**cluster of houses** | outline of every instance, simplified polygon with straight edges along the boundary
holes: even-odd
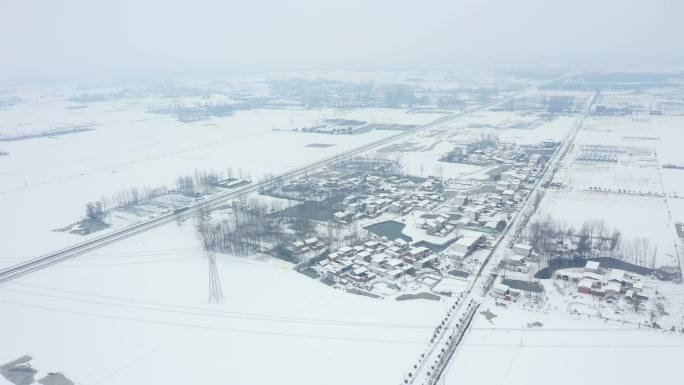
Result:
[[[454,256],[461,258],[463,258],[476,249],[487,237],[483,234],[478,234],[476,235],[464,236],[457,239],[451,246]]]
[[[289,197],[295,199],[303,198],[315,200],[338,194],[340,194],[355,188],[361,188],[364,184],[363,178],[352,176],[347,177],[341,176],[330,175],[325,177],[319,177],[301,178],[286,182],[274,190],[269,192],[271,195]]]
[[[454,163],[460,163],[477,165],[482,166],[488,166],[506,163],[508,160],[520,155],[517,147],[513,144],[502,144],[496,143],[496,137],[475,142],[472,142],[456,145],[453,151],[446,155],[443,160]]]
[[[483,140],[485,141],[474,142],[458,145],[454,149],[453,151],[446,155],[443,160],[454,163],[462,163],[482,166],[503,165],[527,165],[532,167],[539,162],[543,161],[553,154],[558,145],[558,142],[545,141],[538,144],[521,146],[511,143],[499,143],[494,140]]]
[[[511,214],[517,210],[520,204],[527,195],[543,169],[549,156],[543,153],[521,151],[517,146],[507,145],[497,145],[497,149],[503,149],[501,153],[494,152],[486,156],[495,156],[505,164],[490,173],[493,180],[491,184],[490,192],[479,191],[475,198],[470,196],[460,187],[460,183],[457,179],[455,185],[447,183],[444,188],[444,198],[453,205],[452,217],[457,216],[458,220],[454,225],[462,227],[479,227],[491,232],[500,231],[504,229]],[[555,150],[557,144],[551,143],[530,147],[530,151],[548,148]]]
[[[374,218],[386,212],[404,215],[415,209],[430,210],[444,200],[441,180],[434,178],[421,178],[407,177],[393,174],[385,169],[394,167],[394,163],[375,159],[355,159],[340,166],[343,170],[332,170],[303,178],[293,180],[265,189],[262,193],[274,196],[298,200],[309,200],[320,201],[327,198],[345,197],[342,201],[334,204],[334,220],[343,223],[347,223],[364,218]],[[370,169],[365,171],[364,166]]]
[[[373,191],[388,184],[415,188],[420,184],[410,179],[393,175],[390,170],[397,167],[396,162],[380,159],[355,158],[336,166],[335,170],[330,170],[301,178],[286,181],[281,184],[275,184],[261,192],[269,195],[294,199],[318,200],[329,197],[344,195],[360,191]]]
[[[515,302],[518,301],[522,294],[521,290],[514,289],[509,286],[505,284],[499,279],[492,285],[492,293],[494,297],[502,300]]]
[[[585,267],[579,271],[567,271],[565,270],[556,272],[556,279],[577,282],[577,288],[578,292],[599,296],[609,296],[616,297],[623,295],[626,300],[647,300],[653,296],[653,288],[644,285],[644,281],[637,276],[618,269],[609,269],[601,268],[599,262],[595,261],[587,261]]]
[[[460,190],[437,178],[417,178],[393,174],[389,172],[395,165],[390,162],[378,160],[351,161],[329,171],[286,183],[277,187],[281,194],[303,197],[335,197],[333,205],[334,221],[347,223],[366,218],[375,218],[387,213],[403,216],[415,211],[423,213],[412,225],[425,230],[426,238],[443,237],[454,258],[464,258],[483,244],[490,237],[504,230],[542,171],[549,157],[557,147],[555,142],[523,149],[519,146],[508,144],[496,144],[484,151],[474,147],[467,149],[466,153],[485,159],[487,163],[500,165],[489,172],[491,179],[486,190],[474,192]],[[439,266],[439,256],[426,247],[397,239],[386,241],[367,241],[357,245],[341,247],[313,265],[326,283],[367,287],[376,279],[393,281],[409,275],[414,275],[425,267]],[[524,273],[529,271],[530,247],[517,245],[513,256],[506,261],[510,269]],[[316,237],[292,243],[288,248],[295,254],[311,252],[325,253],[325,246]],[[441,243],[433,239],[427,242]]]
[[[427,218],[420,224],[420,228],[424,229],[427,235],[444,237],[452,231],[456,227],[456,223],[452,221],[450,216],[445,214],[438,214],[433,217]]]
[[[507,191],[510,194],[516,194],[520,188],[534,183],[544,168],[550,156],[542,153],[531,153],[526,155],[524,159],[506,167],[499,173],[494,173],[493,176],[497,180],[496,191],[502,194]],[[555,146],[551,148],[555,151]]]
[[[377,278],[383,278],[389,280],[395,280],[407,275],[413,275],[421,269],[433,265],[437,257],[429,248],[412,246],[406,241],[398,239],[391,241],[380,242],[372,240],[353,246],[344,246],[329,254],[322,260],[316,266],[325,282],[331,284],[338,283],[343,285],[351,283],[362,286]]]
[[[368,122],[348,119],[327,119],[314,126],[301,128],[302,132],[335,134],[351,134],[358,133],[363,127],[367,125]]]
[[[498,199],[492,199],[497,194],[486,194],[473,199],[466,196],[457,195],[448,199],[451,205],[449,210],[446,214],[447,220],[444,226],[450,225],[455,227],[483,229],[491,233],[500,232],[506,227],[509,214],[517,207],[513,201],[509,201],[510,205],[508,203],[502,204]],[[429,227],[434,227],[431,223]]]
[[[511,99],[492,109],[499,111],[520,111],[524,113],[533,113],[541,119],[552,119],[552,114],[562,112],[567,113],[578,112],[583,104],[583,99],[573,95],[564,95],[539,93],[537,94],[528,94],[519,96]]]
[[[523,273],[528,273],[530,270],[530,266],[528,262],[532,262],[536,261],[536,258],[533,258],[532,250],[532,246],[523,244],[515,244],[511,249],[513,254],[506,257],[503,263],[503,267],[507,270]]]
[[[312,237],[307,239],[293,242],[286,248],[295,255],[302,254],[314,251],[319,251],[325,249],[325,243],[317,237]]]
[[[430,179],[418,184],[407,178],[395,177],[383,178],[371,175],[364,178],[365,192],[346,196],[341,203],[340,210],[333,213],[335,220],[345,223],[364,218],[374,218],[384,213],[391,213],[405,215],[415,209],[429,211],[445,200],[439,189],[441,185]]]
[[[439,269],[448,268],[449,262],[445,263],[445,258],[451,258],[462,259],[475,250],[487,238],[484,234],[472,232],[473,234],[458,238],[450,245],[449,252],[437,253],[419,243],[412,244],[400,238],[393,240],[369,240],[353,246],[344,246],[328,254],[313,266],[318,272],[325,283],[346,286],[350,285],[362,288],[370,288],[372,281],[379,279],[387,281],[394,281],[415,276],[424,269],[428,268]]]

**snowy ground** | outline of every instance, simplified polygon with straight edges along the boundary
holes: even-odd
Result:
[[[590,116],[585,122],[575,138],[574,144],[555,176],[554,182],[563,185],[563,191],[548,190],[533,220],[549,216],[579,228],[584,221],[603,220],[608,227],[619,230],[625,238],[648,238],[657,248],[656,266],[678,266],[674,234],[674,221],[684,217],[679,198],[674,198],[676,191],[683,187],[684,171],[676,169],[662,169],[660,165],[684,163],[684,154],[676,148],[681,141],[680,125],[684,121],[680,116],[622,117]],[[606,148],[624,151],[617,156],[617,162],[583,161],[583,150],[587,146],[611,146]],[[624,94],[602,96],[604,101],[619,103]],[[602,191],[588,191],[598,189]]]
[[[684,198],[679,198],[677,199],[670,199],[669,202],[670,207],[672,212],[673,220],[677,222],[684,222]]]
[[[674,251],[672,226],[669,220],[663,199],[659,198],[620,194],[584,191],[553,191],[549,190],[545,195],[530,223],[550,217],[573,226],[577,229],[581,228],[582,224],[589,221],[602,220],[608,228],[620,230],[624,240],[648,238],[652,245],[657,245],[656,267],[665,266],[678,266]]]
[[[236,112],[233,116],[183,124],[170,116],[146,113],[147,102],[138,100],[129,105],[120,101],[109,101],[90,104],[85,109],[67,110],[64,103],[28,104],[17,109],[0,111],[0,119],[5,127],[13,127],[23,120],[27,127],[41,126],[41,116],[51,116],[58,125],[73,125],[97,119],[94,130],[55,137],[47,137],[3,143],[2,148],[11,155],[0,157],[0,212],[13,220],[0,222],[0,232],[8,235],[3,241],[0,266],[7,266],[22,260],[40,255],[83,240],[81,236],[51,231],[78,221],[83,216],[85,203],[135,187],[173,186],[176,178],[204,169],[225,172],[228,167],[255,180],[268,173],[280,173],[397,133],[392,131],[374,131],[358,135],[332,135],[277,131],[272,128],[300,127],[329,117],[355,119],[381,123],[421,124],[433,120],[441,114],[413,114],[402,110],[380,109],[335,110],[329,109],[257,110]],[[332,144],[330,147],[306,147],[312,143]],[[41,242],[27,242],[38,237]]]
[[[76,383],[95,384],[162,383],[167,384],[214,383],[225,381],[242,384],[288,383],[309,384],[337,384],[363,383],[396,384],[417,355],[424,349],[435,324],[445,310],[446,302],[421,300],[405,301],[378,300],[337,291],[292,270],[288,264],[267,260],[220,257],[218,262],[225,299],[221,304],[207,305],[207,265],[188,222],[184,229],[172,223],[144,235],[72,260],[3,286],[0,290],[0,313],[13,315],[4,319],[0,334],[2,345],[0,361],[6,362],[25,354],[34,357],[33,365],[44,370],[61,372]]]
[[[78,384],[195,383],[398,384],[422,351],[447,307],[446,300],[379,300],[335,290],[292,270],[289,264],[261,256],[246,258],[219,256],[218,265],[225,297],[221,304],[208,304],[207,264],[189,221],[182,227],[171,224],[0,286],[0,313],[5,315],[0,333],[0,364],[28,354],[35,359],[30,363],[44,372],[61,372]],[[266,173],[279,173],[396,133],[382,130],[349,137],[284,131],[330,118],[356,119],[379,123],[422,124],[441,115],[382,109],[334,110],[255,110],[193,123],[179,123],[174,117],[147,113],[159,100],[110,101],[90,104],[84,109],[59,100],[65,95],[29,95],[32,102],[0,113],[0,135],[12,135],[73,126],[89,127],[92,131],[4,143],[0,149],[11,154],[0,158],[0,210],[8,220],[0,222],[3,243],[0,253],[0,268],[87,238],[52,231],[81,218],[85,203],[133,187],[171,185],[177,177],[201,169],[224,171],[228,166],[256,180]],[[540,309],[516,304],[503,309],[488,298],[463,342],[443,377],[445,384],[483,384],[672,383],[672,372],[684,350],[682,334],[645,330],[584,315],[570,315],[557,301]],[[684,199],[584,191],[599,182],[614,189],[643,189],[684,195],[683,170],[659,170],[663,163],[684,164],[681,149],[681,117],[589,119],[576,144],[601,144],[646,149],[654,154],[615,166],[595,167],[567,160],[555,178],[570,188],[547,192],[535,218],[549,215],[579,227],[585,220],[600,219],[621,231],[624,238],[646,237],[658,245],[658,265],[675,265],[672,221],[684,221]],[[376,155],[404,160],[408,174],[486,179],[486,167],[439,162],[439,158],[456,144],[477,140],[481,134],[496,134],[501,141],[528,144],[563,138],[570,130],[576,116],[556,115],[546,118],[527,112],[484,111],[452,125],[449,129],[429,130]],[[674,309],[667,320],[676,325],[684,311],[682,287],[669,283],[663,292]],[[469,281],[447,276],[434,290],[465,291]],[[466,270],[476,270],[485,255],[477,253],[466,259]],[[377,287],[379,293],[395,294],[390,287]],[[184,104],[201,102],[189,97],[177,100]],[[307,147],[313,143],[332,146]]]
[[[444,384],[502,385],[533,385],[550,384],[565,385],[602,383],[607,384],[638,384],[642,383],[669,384],[675,383],[676,369],[684,352],[684,334],[640,329],[602,321],[592,318],[572,318],[553,311],[543,311],[524,309],[519,305],[509,305],[509,309],[496,306],[491,298],[480,307],[481,312],[488,310],[497,316],[489,321],[484,315],[478,314],[446,372]],[[543,326],[532,326],[536,322],[540,322]]]
[[[463,118],[443,128],[428,130],[420,135],[416,135],[405,141],[382,148],[377,151],[377,156],[400,160],[405,166],[405,172],[411,175],[418,176],[436,175],[446,178],[459,178],[488,179],[486,172],[491,168],[474,165],[444,162],[438,160],[454,149],[455,145],[477,141],[483,135],[495,135],[500,141],[522,145],[527,144],[537,144],[546,140],[560,141],[569,132],[575,118],[571,116],[561,115],[549,120],[540,119],[537,114],[524,113],[511,111],[481,111]]]
[[[560,141],[572,127],[575,117],[571,115],[556,115],[550,120],[541,119],[538,114],[513,111],[491,111],[487,110],[471,115],[453,124],[449,136],[454,141],[466,142],[470,140],[476,140],[483,134],[493,134],[498,136],[501,141],[522,144],[535,144],[545,140],[551,140]]]

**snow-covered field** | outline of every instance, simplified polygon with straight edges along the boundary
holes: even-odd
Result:
[[[208,305],[207,265],[189,222],[183,227],[171,224],[89,255],[79,257],[0,287],[0,313],[5,314],[0,332],[0,361],[6,362],[23,355],[33,356],[32,366],[48,371],[59,371],[76,383],[99,384],[161,383],[168,384],[208,383],[265,384],[271,383],[324,384],[396,384],[425,347],[435,324],[445,311],[446,303],[426,300],[400,301],[379,300],[337,291],[292,270],[291,265],[268,259],[247,259],[219,256],[218,264],[225,300],[219,304]]]
[[[624,240],[647,238],[652,245],[657,245],[656,267],[663,266],[678,266],[674,250],[673,233],[664,202],[662,198],[615,194],[585,191],[564,191],[547,191],[540,205],[531,222],[549,217],[560,221],[579,229],[584,222],[600,220],[604,222],[608,228],[620,230]]]
[[[670,209],[673,217],[673,220],[677,222],[684,222],[684,198],[679,198],[677,199],[670,199],[669,202]]]
[[[454,146],[448,141],[433,138],[429,136],[414,136],[409,140],[391,145],[381,149],[375,155],[398,160],[404,165],[404,170],[407,174],[420,177],[426,177],[430,175],[440,176],[446,178],[450,178],[463,177],[481,171],[484,167],[474,165],[444,162],[440,160],[442,156],[453,150]]]
[[[514,111],[491,111],[487,110],[466,117],[453,124],[449,137],[455,141],[467,142],[469,140],[475,140],[484,134],[490,134],[497,135],[501,141],[522,144],[536,144],[545,140],[560,141],[569,131],[576,117],[567,115],[558,115],[549,120],[542,119],[537,114],[525,113]]]
[[[555,181],[579,190],[593,188],[610,189],[615,192],[619,190],[626,190],[641,194],[661,194],[663,189],[659,176],[659,171],[655,166],[633,167],[621,165],[592,164],[586,163],[577,163],[566,169],[560,170],[556,177]]]
[[[7,314],[0,329],[0,364],[28,354],[40,372],[61,372],[78,384],[195,383],[398,384],[425,349],[435,327],[447,309],[448,301],[375,299],[336,290],[293,270],[292,265],[266,256],[241,258],[219,254],[217,263],[225,299],[219,304],[208,304],[208,266],[190,220],[182,224],[173,223],[9,282],[0,287],[0,314]],[[74,127],[88,130],[64,135],[0,142],[7,156],[0,157],[0,210],[6,219],[1,224],[0,268],[89,238],[55,231],[82,218],[85,203],[134,187],[172,186],[176,178],[203,169],[224,172],[230,167],[241,178],[257,181],[265,175],[283,172],[398,133],[377,130],[357,135],[336,135],[288,131],[329,119],[356,119],[374,123],[425,124],[444,114],[391,109],[259,109],[235,112],[232,116],[182,123],[173,116],[148,112],[170,101],[157,98],[133,97],[89,103],[65,101],[69,91],[27,94],[17,107],[0,111],[0,138]],[[668,368],[676,367],[684,349],[682,334],[645,330],[568,312],[567,302],[552,301],[542,310],[516,304],[503,308],[487,297],[471,328],[443,376],[443,384],[483,384],[672,383]],[[684,221],[684,200],[673,195],[684,195],[684,170],[660,168],[665,163],[684,165],[678,128],[684,123],[681,117],[653,117],[589,118],[554,179],[562,188],[547,190],[531,221],[551,217],[579,228],[585,221],[600,220],[621,232],[623,239],[646,238],[657,246],[656,267],[677,265],[673,221]],[[408,175],[487,180],[489,167],[439,161],[458,144],[475,141],[485,134],[522,145],[562,139],[571,131],[577,115],[508,111],[481,111],[445,127],[429,130],[376,151],[375,156],[401,160]],[[614,163],[592,164],[578,160],[582,146],[600,144],[628,150],[630,156]],[[159,204],[114,212],[113,225],[120,226],[155,212],[155,207],[184,202],[191,198],[180,194],[158,197]],[[681,286],[667,282],[670,313],[665,320],[677,326],[684,311]],[[226,95],[211,95],[210,99],[192,95],[175,98],[172,103],[232,103]],[[434,289],[457,292],[467,290],[468,281],[448,276]],[[409,221],[406,233],[416,238],[428,238]],[[377,286],[376,294],[394,295],[391,286]],[[478,265],[488,251],[481,250],[469,258]],[[266,202],[290,203],[279,198],[259,197]],[[262,93],[257,84],[244,93]],[[440,79],[420,80],[437,87]],[[574,92],[578,100],[590,93]],[[622,93],[611,102],[622,104]],[[648,370],[654,361],[661,370]],[[612,191],[593,191],[598,186]]]
[[[684,169],[671,169],[665,168],[662,169],[663,185],[665,191],[669,196],[684,197]]]
[[[512,385],[600,383],[614,384],[677,383],[679,358],[684,352],[684,337],[681,333],[683,304],[681,283],[653,281],[660,305],[666,306],[661,313],[653,309],[631,316],[623,312],[612,314],[612,307],[599,304],[595,296],[574,293],[561,300],[554,298],[541,308],[530,306],[526,299],[507,307],[497,306],[493,298],[486,299],[469,332],[454,356],[444,375],[443,384],[503,384]],[[600,220],[621,232],[623,239],[646,238],[657,246],[656,266],[679,266],[675,250],[673,222],[684,219],[684,200],[672,195],[682,187],[681,170],[659,168],[663,164],[683,164],[684,160],[681,150],[681,116],[627,116],[623,117],[589,117],[579,133],[569,154],[553,181],[564,185],[561,190],[548,190],[531,221],[549,216],[579,228],[585,221]],[[626,152],[614,163],[578,161],[582,145],[612,146]],[[617,94],[602,97],[601,102],[632,105],[636,102],[648,105],[652,102],[652,95]],[[667,330],[639,328],[633,320],[643,323],[656,320]],[[546,289],[551,298],[561,297],[547,281]],[[630,322],[610,321],[596,317],[600,311],[605,318],[619,318]],[[581,314],[569,314],[573,304],[582,307]],[[588,191],[597,187],[611,192]],[[670,325],[678,331],[670,332]]]
[[[672,196],[679,188],[683,188],[684,171],[676,169],[662,169],[661,164],[679,164],[684,162],[684,156],[674,143],[679,143],[681,118],[676,116],[656,116],[645,119],[638,119],[631,116],[621,117],[589,116],[575,138],[574,144],[555,176],[554,182],[561,184],[564,190],[548,190],[533,220],[549,216],[579,228],[585,221],[602,220],[609,227],[620,231],[625,239],[646,238],[657,248],[656,266],[678,266],[673,226],[675,221],[683,216],[677,198],[664,199],[665,195]],[[586,161],[586,157],[611,155],[616,154],[616,161]]]
[[[172,187],[177,177],[192,174],[196,170],[212,170],[223,172],[230,166],[236,174],[249,175],[254,181],[266,174],[277,174],[394,134],[394,131],[374,131],[358,135],[334,135],[278,131],[272,129],[306,126],[325,118],[359,119],[379,123],[422,124],[435,119],[441,114],[416,114],[394,109],[362,109],[341,111],[330,109],[296,109],[239,111],[232,116],[189,123],[178,122],[174,117],[147,113],[145,100],[127,103],[120,101],[111,101],[88,104],[87,108],[69,111],[63,103],[28,104],[35,110],[23,107],[0,111],[0,120],[6,128],[23,119],[28,126],[39,125],[47,115],[58,125],[75,125],[97,119],[94,130],[53,137],[46,137],[2,143],[2,149],[11,154],[0,159],[0,210],[8,220],[0,222],[0,231],[4,234],[0,266],[8,266],[20,260],[40,255],[83,240],[80,236],[51,231],[75,222],[83,216],[85,204],[130,188],[155,187],[163,184]],[[332,144],[328,147],[306,147],[312,143]]]
[[[446,372],[444,384],[511,385],[539,385],[552,383],[558,385],[591,384],[639,384],[643,383],[662,384],[678,383],[676,372],[684,352],[684,336],[679,333],[639,329],[614,323],[609,323],[593,318],[572,318],[560,314],[553,309],[545,312],[526,310],[517,305],[502,308],[494,305],[492,300],[488,300],[479,310],[484,311],[488,310],[497,316],[488,321],[485,316],[478,314]],[[543,326],[532,326],[536,322],[540,322]]]
[[[436,175],[446,178],[456,178],[489,179],[486,173],[490,168],[476,165],[444,162],[439,161],[443,156],[453,150],[455,145],[477,141],[483,135],[495,135],[501,142],[515,143],[520,145],[531,144],[537,144],[546,140],[561,141],[570,130],[574,121],[574,117],[563,115],[557,116],[550,120],[542,120],[535,114],[524,113],[511,111],[492,111],[486,110],[469,115],[443,128],[429,130],[419,135],[412,136],[409,140],[378,150],[378,156],[401,160],[408,174],[416,176]]]

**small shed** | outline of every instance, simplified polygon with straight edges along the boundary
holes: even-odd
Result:
[[[597,261],[587,261],[585,266],[584,271],[587,272],[598,273],[599,271],[600,263]]]

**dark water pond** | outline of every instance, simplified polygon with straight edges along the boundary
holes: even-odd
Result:
[[[390,220],[364,227],[365,229],[381,237],[385,237],[391,240],[397,239],[399,238],[409,242],[413,240],[410,236],[403,234],[402,231],[405,226],[405,224],[396,221]],[[415,242],[414,246],[419,247],[426,247],[433,252],[442,252],[457,239],[452,239],[442,245],[424,241]]]
[[[543,286],[537,282],[533,282],[521,280],[509,279],[502,279],[502,283],[514,289],[532,292],[539,293],[543,292]]]
[[[284,217],[306,219],[321,221],[330,221],[334,219],[334,214],[337,210],[333,207],[337,205],[345,196],[335,196],[319,201],[307,201],[271,214],[272,216],[279,217]]]
[[[412,238],[402,233],[402,231],[405,226],[405,224],[396,221],[390,220],[371,225],[364,228],[380,237],[385,237],[391,240],[397,239],[399,238],[409,242],[412,241]]]
[[[422,293],[412,294],[403,294],[395,298],[398,301],[411,300],[420,299],[424,299],[428,300],[439,301],[441,297],[437,295],[430,293],[424,292],[420,292]]]
[[[556,270],[568,268],[575,268],[584,267],[587,261],[595,261],[599,262],[601,267],[619,269],[642,275],[650,275],[655,271],[652,269],[628,263],[614,258],[606,257],[582,259],[584,258],[567,259],[561,258],[550,260],[548,266],[538,271],[534,277],[538,279],[547,279],[551,278]]]
[[[415,243],[414,246],[421,247],[426,247],[432,251],[433,252],[437,253],[441,252],[447,248],[454,242],[456,241],[456,237],[443,244],[435,244],[430,242],[424,241],[420,241]]]

